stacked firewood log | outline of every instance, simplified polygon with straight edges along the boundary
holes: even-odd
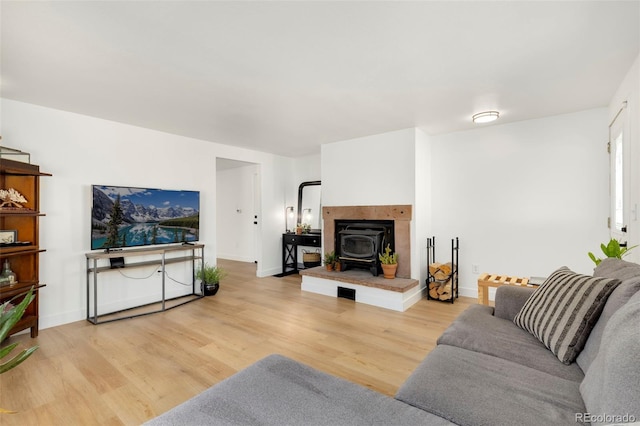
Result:
[[[429,272],[436,280],[431,282],[430,281],[428,291],[429,291],[429,295],[432,299],[449,300],[452,298],[452,283],[453,277],[452,273],[453,267],[450,261],[444,264],[438,263],[433,263],[429,265]]]

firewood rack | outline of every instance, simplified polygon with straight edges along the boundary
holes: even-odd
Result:
[[[426,288],[428,300],[437,300],[443,302],[449,302],[453,304],[456,298],[458,298],[458,291],[459,247],[459,239],[458,237],[451,239],[451,273],[444,278],[436,279],[436,277],[431,274],[429,267],[436,259],[435,252],[435,236],[427,239],[427,271]],[[443,300],[439,298],[433,297],[429,294],[430,283],[444,284],[451,279],[451,298]]]

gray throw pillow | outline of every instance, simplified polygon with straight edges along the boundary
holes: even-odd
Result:
[[[566,267],[562,267],[552,273],[538,289],[533,292],[514,319],[516,325],[529,332],[541,341],[562,363],[569,364],[574,361],[582,349],[592,329],[599,317],[609,295],[620,282],[619,280],[600,277],[594,277],[575,273]]]

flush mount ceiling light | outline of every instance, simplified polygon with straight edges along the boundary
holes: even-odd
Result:
[[[499,118],[499,112],[497,111],[484,111],[486,112],[482,112],[472,115],[472,119],[474,123],[486,123],[494,121]]]

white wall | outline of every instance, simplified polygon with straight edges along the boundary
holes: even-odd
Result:
[[[623,112],[626,116],[628,126],[624,137],[630,141],[630,151],[628,156],[625,155],[626,165],[629,172],[628,179],[624,184],[626,188],[625,195],[626,207],[625,205],[626,217],[630,219],[627,225],[627,241],[629,246],[640,245],[640,223],[638,219],[640,215],[640,169],[637,165],[640,165],[640,55],[639,55],[613,97],[608,110],[608,124],[612,121],[620,109],[623,102],[627,101],[627,106]],[[629,252],[625,259],[633,262],[640,263],[640,247]],[[596,247],[594,253],[600,254],[600,250]]]
[[[321,149],[321,173],[323,181],[323,206],[341,206],[413,204],[415,193],[414,153],[415,139],[415,129],[411,128],[397,131],[323,145]]]
[[[254,215],[258,215],[258,211],[254,209],[254,186],[259,172],[257,164],[217,171],[216,192],[216,206],[217,228],[216,237],[218,258],[247,262],[252,262],[257,260],[256,254],[255,239],[257,235],[257,228],[254,224]]]
[[[285,198],[285,184],[290,178],[291,159],[225,145],[198,140],[9,100],[1,99],[3,145],[31,152],[33,163],[41,165],[41,170],[52,173],[54,177],[42,178],[41,197],[41,208],[47,215],[42,218],[40,231],[41,245],[48,250],[41,255],[40,272],[41,281],[48,285],[41,292],[41,327],[45,328],[85,318],[86,291],[85,254],[89,249],[90,230],[91,184],[106,184],[174,189],[198,190],[201,194],[201,242],[206,244],[206,260],[214,264],[217,255],[216,240],[216,156],[261,164],[261,212],[258,276],[280,273],[280,235],[285,226],[282,211]]]
[[[427,271],[426,264],[427,266],[426,242],[428,238],[432,237],[433,230],[431,201],[432,195],[432,167],[431,138],[426,133],[419,129],[415,129],[415,202],[413,216],[414,230],[415,236],[412,240],[416,242],[412,255],[412,270],[411,275],[419,279],[421,287],[426,285]]]
[[[477,274],[472,273],[472,264],[478,264],[480,271],[521,276],[545,276],[564,264],[580,273],[592,273],[593,265],[587,254],[607,238],[606,218],[608,214],[608,158],[605,147],[607,136],[607,110],[602,108],[582,112],[489,127],[432,137],[432,193],[431,197],[433,232],[441,244],[437,245],[437,253],[448,258],[450,237],[460,237],[460,291],[462,295],[476,296]]]

